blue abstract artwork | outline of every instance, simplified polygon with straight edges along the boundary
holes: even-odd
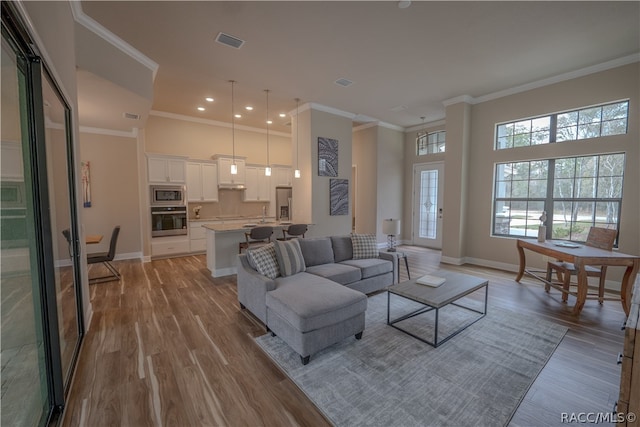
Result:
[[[318,140],[318,176],[327,176],[334,177],[338,176],[338,140],[329,138],[319,137]]]
[[[330,215],[348,215],[349,199],[349,181],[346,179],[330,179]]]

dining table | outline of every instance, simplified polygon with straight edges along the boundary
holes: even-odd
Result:
[[[628,317],[632,289],[640,267],[640,256],[622,253],[616,250],[606,250],[572,242],[547,240],[540,242],[534,239],[517,239],[517,248],[519,256],[519,270],[515,280],[519,283],[525,274],[537,279],[554,288],[564,293],[576,296],[576,302],[572,313],[577,316],[581,311],[588,297],[588,280],[586,266],[617,266],[626,267],[621,284],[620,299],[624,312]],[[547,256],[557,260],[574,264],[577,274],[577,292],[565,289],[559,284],[542,277],[535,271],[526,267],[525,249],[529,251]]]
[[[95,234],[85,235],[85,240],[86,244],[97,244],[101,242],[103,238],[103,235]]]

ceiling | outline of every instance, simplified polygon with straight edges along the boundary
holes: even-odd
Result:
[[[228,80],[235,79],[235,110],[243,115],[235,124],[263,128],[267,117],[265,89],[269,89],[269,113],[274,131],[289,132],[290,117],[280,118],[278,114],[296,109],[294,98],[301,98],[301,104],[315,103],[352,114],[356,123],[380,121],[403,128],[419,125],[443,119],[445,115],[443,101],[463,95],[477,98],[633,55],[640,53],[640,1],[503,2],[415,1],[407,9],[400,9],[395,1],[286,1],[282,2],[158,1],[82,1],[82,11],[159,65],[154,84],[153,110],[225,122],[231,122],[231,89]],[[239,50],[214,41],[220,31],[246,41]],[[84,84],[79,87],[79,105],[92,85]],[[344,88],[334,82],[342,77],[354,82]],[[204,102],[206,95],[216,99],[213,103]],[[252,112],[244,111],[246,104],[255,107]],[[197,106],[205,106],[206,112],[196,111]]]

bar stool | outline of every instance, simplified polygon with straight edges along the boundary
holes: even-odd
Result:
[[[292,224],[286,229],[282,230],[283,234],[283,238],[278,238],[278,240],[289,240],[296,237],[302,236],[303,239],[308,228],[307,224]]]
[[[271,237],[273,233],[273,227],[269,226],[261,226],[252,228],[249,232],[245,232],[245,242],[239,242],[239,253],[242,253],[242,249],[247,249],[251,246],[261,246],[267,244],[271,242]]]

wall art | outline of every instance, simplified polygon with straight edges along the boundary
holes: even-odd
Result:
[[[90,161],[81,161],[81,176],[83,192],[83,207],[91,207],[92,203],[91,202],[91,195],[90,172]]]
[[[348,179],[330,179],[330,215],[334,216],[341,215],[348,215],[349,199],[349,183]]]
[[[318,176],[327,176],[334,177],[338,176],[338,140],[322,137],[318,137]]]

